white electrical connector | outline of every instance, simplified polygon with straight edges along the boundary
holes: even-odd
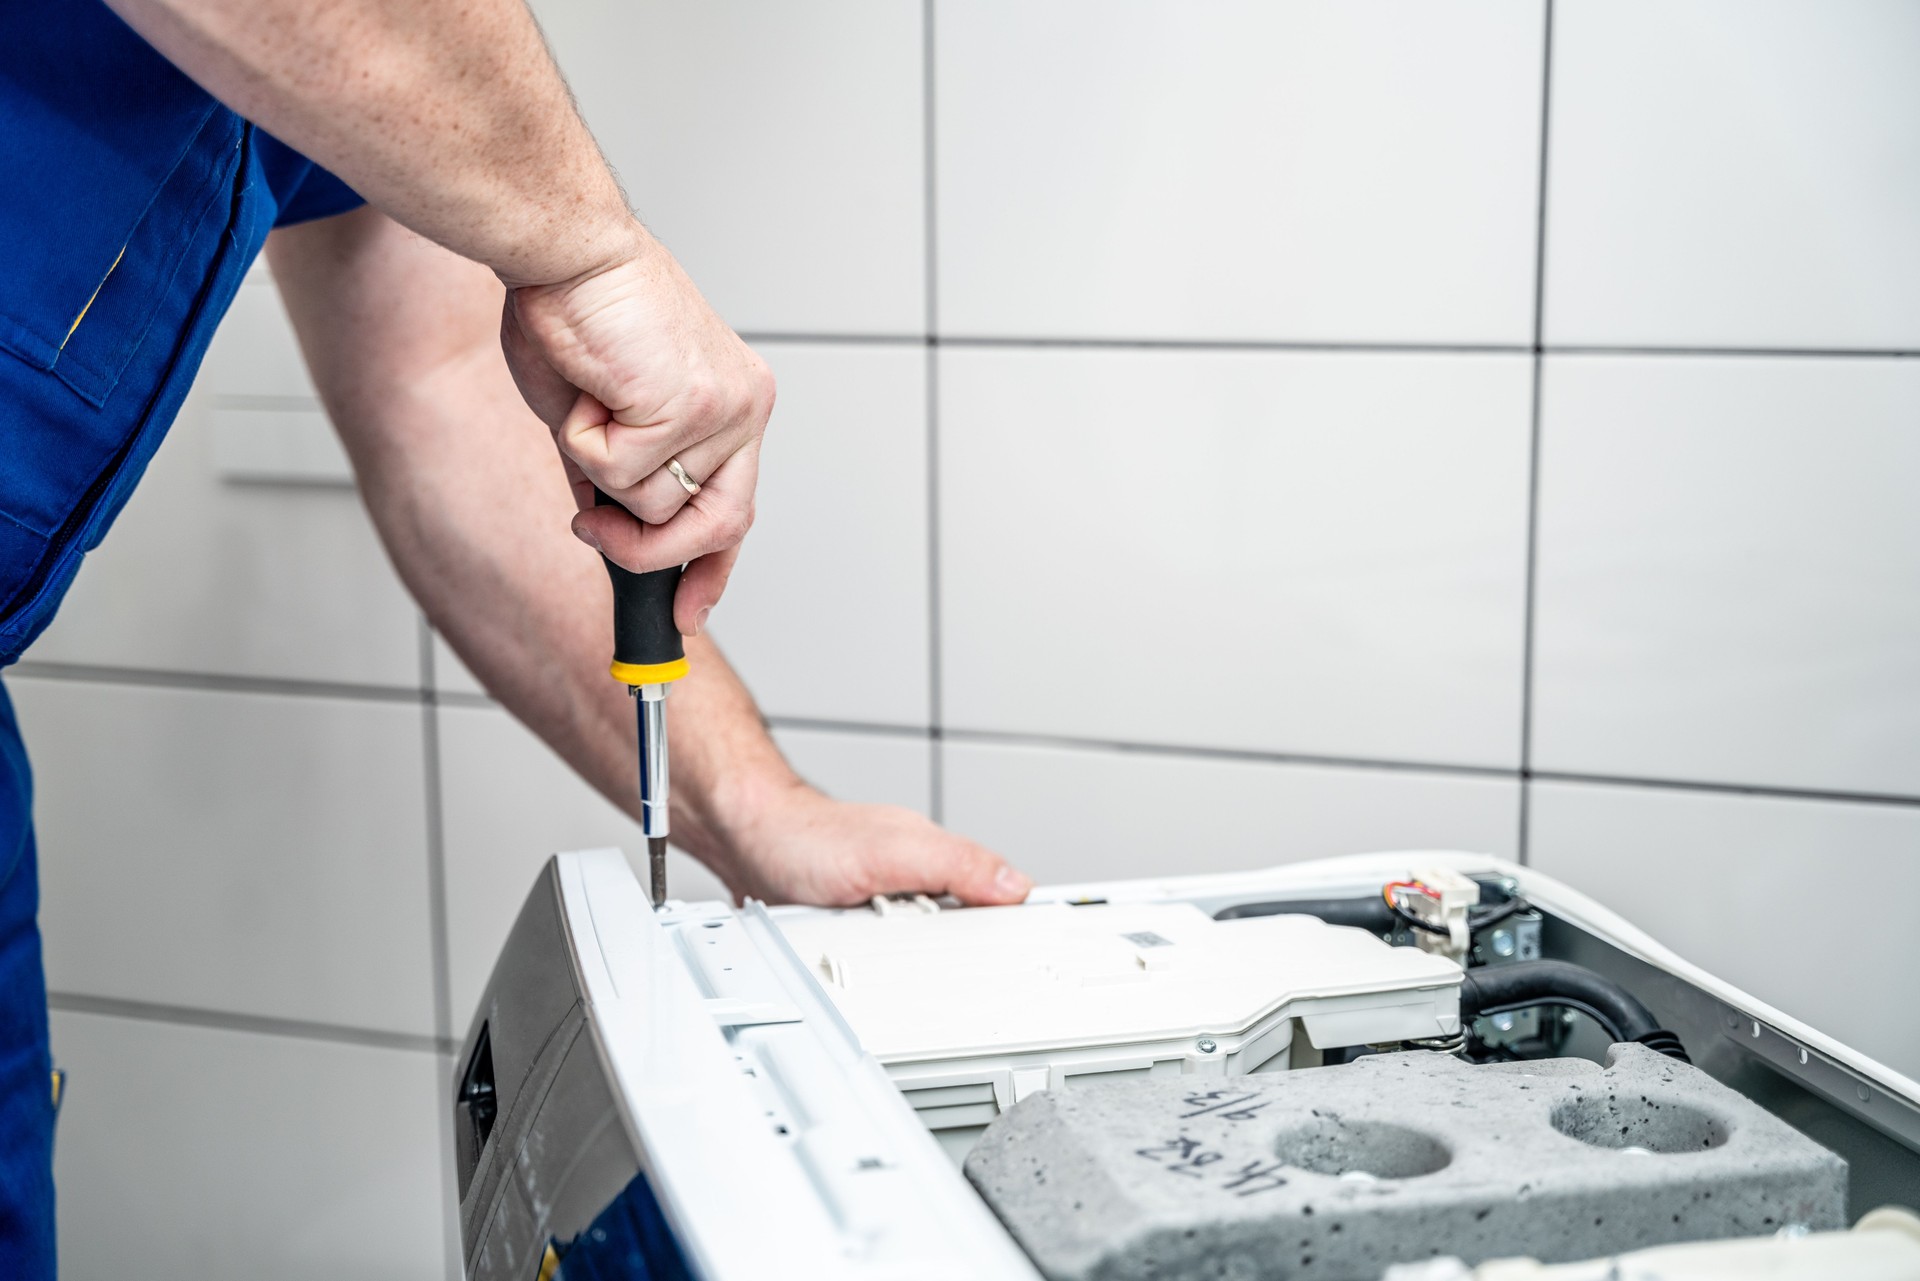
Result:
[[[1396,899],[1401,907],[1415,917],[1446,932],[1442,935],[1416,930],[1416,944],[1424,950],[1447,957],[1464,967],[1471,941],[1469,913],[1480,901],[1480,886],[1470,878],[1446,868],[1432,868],[1413,872],[1410,878],[1425,887],[1428,893],[1407,893]]]

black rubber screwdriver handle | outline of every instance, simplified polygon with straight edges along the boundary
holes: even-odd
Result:
[[[688,669],[683,640],[674,622],[673,606],[683,567],[676,566],[644,573],[631,572],[603,556],[612,583],[614,599],[614,648],[611,674],[630,686],[668,683],[685,675]],[[618,502],[596,488],[595,506],[619,506]]]

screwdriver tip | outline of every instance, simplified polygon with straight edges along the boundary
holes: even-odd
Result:
[[[654,906],[659,907],[666,902],[666,865],[667,837],[651,837],[647,839],[651,879],[651,898]]]

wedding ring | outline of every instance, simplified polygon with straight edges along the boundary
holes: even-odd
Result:
[[[677,458],[672,458],[666,464],[666,469],[678,482],[689,496],[698,495],[701,491],[701,486],[698,482],[694,481]]]

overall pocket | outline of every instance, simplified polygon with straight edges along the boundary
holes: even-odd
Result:
[[[190,252],[210,219],[220,218],[222,229],[231,210],[234,177],[242,158],[244,124],[229,111],[215,110],[157,192],[146,213],[104,272],[101,283],[62,339],[51,372],[89,404],[103,408],[131,360],[149,338],[155,316],[163,302],[175,288],[197,289],[200,282],[179,279],[188,265],[203,256]],[[160,334],[155,340],[171,342],[174,335]]]

